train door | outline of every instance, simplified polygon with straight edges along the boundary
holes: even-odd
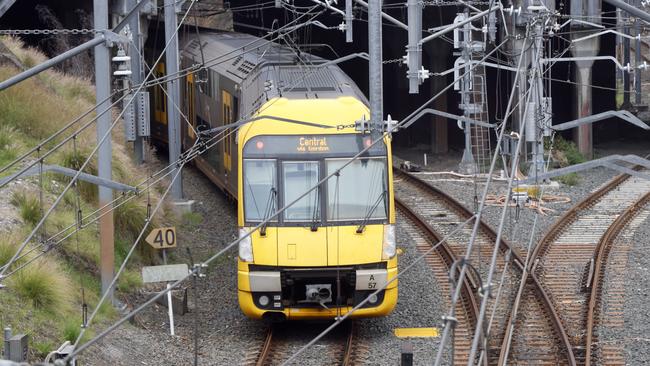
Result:
[[[194,74],[189,73],[187,76],[186,93],[187,117],[189,121],[187,128],[187,134],[190,143],[193,143],[196,139],[195,129],[197,128],[196,124],[195,103],[195,93]]]
[[[232,151],[231,153],[233,139],[232,135],[233,131],[232,129],[226,129],[224,137],[222,147],[223,145],[223,157],[224,173],[229,176],[232,168]],[[227,90],[222,90],[222,117],[223,125],[227,125],[233,122],[233,96]]]

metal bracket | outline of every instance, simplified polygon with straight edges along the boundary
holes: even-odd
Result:
[[[137,188],[128,185],[85,173],[80,173],[78,179],[93,184],[106,187],[118,191],[127,191],[138,192]],[[0,179],[0,187],[1,187],[12,181],[20,176],[32,176],[40,174],[41,170],[41,166],[32,166],[31,168],[21,173],[16,173]],[[42,172],[51,172],[61,174],[70,177],[74,177],[79,171],[72,169],[55,165],[42,165]]]
[[[495,125],[480,121],[468,118],[464,116],[460,116],[445,112],[430,108],[424,109],[414,116],[408,119],[404,124],[400,126],[401,130],[407,128],[418,120],[418,119],[427,114],[431,114],[440,116],[455,120],[458,120],[482,127],[491,128],[495,127]]]
[[[530,177],[520,181],[519,184],[525,184],[534,183],[535,181],[544,180],[568,174],[590,169],[597,167],[605,167],[613,169],[622,173],[631,175],[643,179],[650,180],[650,175],[637,171],[633,170],[628,167],[616,164],[617,161],[636,165],[640,165],[650,169],[650,160],[634,155],[612,155],[610,156],[578,164],[563,168],[553,170],[543,174],[540,174],[535,177]]]
[[[129,44],[129,39],[127,36],[116,33],[111,30],[102,30],[101,33],[102,33],[107,47],[113,47],[115,43]]]
[[[636,126],[646,130],[650,130],[650,127],[630,112],[625,110],[618,111],[608,111],[567,122],[552,126],[550,128],[556,131],[561,131],[574,128],[586,124],[588,124],[612,117],[618,117]]]

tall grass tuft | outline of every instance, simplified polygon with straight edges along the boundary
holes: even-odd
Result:
[[[5,166],[16,158],[19,150],[20,146],[18,142],[17,132],[14,128],[10,126],[0,125],[0,166]]]
[[[122,251],[126,254],[144,226],[146,222],[146,206],[133,199],[115,208],[114,213],[114,220],[115,230],[117,234],[120,244],[125,247],[117,251]],[[154,256],[152,248],[148,245],[142,245],[144,240],[138,243],[138,252],[142,258],[148,262],[152,261]],[[151,230],[157,226],[156,222],[152,222],[143,236],[144,239]]]
[[[12,195],[10,203],[19,209],[20,215],[24,222],[34,226],[41,220],[42,216],[39,199],[34,195],[28,194],[24,192],[20,191],[15,191]]]
[[[65,167],[76,170],[80,170],[83,164],[89,155],[81,151],[67,150],[62,153],[61,158],[61,164]],[[98,201],[98,189],[96,185],[84,181],[78,180],[79,191],[81,196],[86,202],[95,203]],[[97,168],[96,159],[91,159],[84,170],[85,173],[97,175]],[[69,182],[71,178],[63,176],[61,179],[62,181]]]
[[[32,264],[23,268],[10,278],[11,282],[11,288],[15,290],[23,299],[31,301],[34,307],[56,313],[62,311],[64,307],[68,305],[72,295],[71,288],[67,278],[51,260],[45,259],[39,259],[37,263]]]

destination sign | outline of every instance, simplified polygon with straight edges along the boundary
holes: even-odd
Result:
[[[347,157],[354,156],[367,147],[372,145],[372,140],[369,135],[355,134],[334,134],[330,135],[272,135],[256,136],[252,138],[245,144],[243,153],[245,158],[258,157],[281,157],[311,155],[309,156],[320,155],[330,157]],[[382,156],[386,155],[386,147],[383,141],[372,146],[363,156]]]

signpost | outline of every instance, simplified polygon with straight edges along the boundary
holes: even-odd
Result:
[[[170,248],[174,248],[177,246],[176,237],[176,232],[175,227],[163,227],[152,230],[145,240],[147,243],[155,249],[162,249],[163,259],[163,263],[167,265],[167,256],[166,249]]]
[[[188,275],[189,271],[187,264],[175,264],[173,265],[169,265],[147,266],[142,268],[142,273],[143,283],[163,282],[167,282],[167,291],[168,310],[170,325],[170,335],[174,336],[174,325],[172,301],[172,295],[170,290],[169,292],[170,282],[180,280],[184,278]],[[155,231],[163,229],[159,229],[152,231],[152,235]],[[147,239],[148,243],[151,233]],[[166,230],[171,228],[162,228]]]
[[[176,237],[176,232],[175,227],[164,227],[160,228],[157,228],[151,231],[149,235],[146,237],[145,241],[149,244],[156,249],[163,249],[174,248],[177,246]]]

